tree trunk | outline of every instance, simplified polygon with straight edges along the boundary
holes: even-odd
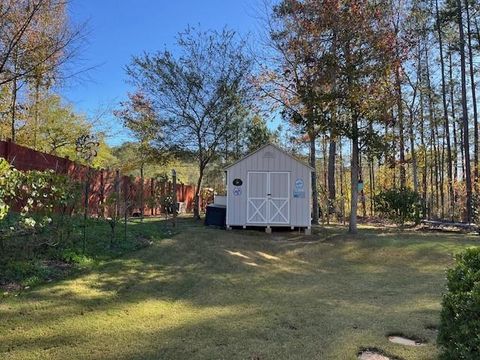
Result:
[[[342,150],[342,140],[340,137],[339,144],[339,148],[340,176],[340,194],[342,203],[341,208],[342,223],[345,225],[345,205],[344,178],[344,166]]]
[[[358,231],[357,226],[357,218],[358,196],[358,187],[359,157],[359,144],[358,123],[358,119],[356,115],[354,115],[352,121],[353,119],[352,128],[352,136],[351,165],[351,204],[349,224],[349,234],[357,234]]]
[[[420,100],[419,98],[420,116],[420,138],[423,154],[422,180],[422,201],[423,213],[426,217],[427,213],[427,164],[428,160],[427,155],[427,151],[425,139],[425,133],[424,120],[425,120],[424,113],[424,98],[423,89],[419,93]],[[422,69],[421,62],[419,62],[419,76],[423,84],[423,73]]]
[[[452,54],[453,53],[449,52],[449,72],[450,94],[451,112],[453,129],[454,153],[453,159],[454,175],[453,173],[454,179],[458,180],[458,142],[457,138],[456,119],[455,109],[454,96],[454,88],[453,73]]]
[[[474,186],[478,191],[479,169],[479,129],[477,108],[476,89],[475,81],[474,60],[473,52],[472,47],[472,38],[471,33],[469,1],[465,0],[465,6],[467,18],[467,38],[468,42],[469,64],[470,81],[471,89],[471,93],[474,123],[474,172],[474,177],[473,182]]]
[[[460,138],[457,138],[458,135],[456,129],[457,120],[456,117],[455,102],[454,93],[455,91],[453,75],[453,69],[452,52],[449,55],[449,66],[450,88],[450,99],[452,116],[452,120],[454,127],[454,134],[455,150],[456,154],[455,159],[456,179],[460,181],[460,178],[458,174],[458,155],[460,152],[460,162],[461,172],[462,176],[461,179],[463,182],[465,179],[464,155],[463,138],[463,124],[461,123],[461,119],[458,119],[458,130]]]
[[[10,137],[13,143],[16,141],[16,126],[15,128],[16,120],[16,111],[18,87],[18,79],[14,78],[12,82],[12,88],[11,109],[11,132]],[[15,52],[12,57],[13,59],[13,63],[15,74],[17,71],[17,52]]]
[[[335,207],[336,193],[335,174],[336,154],[336,141],[332,132],[330,135],[329,149],[328,160],[328,193],[329,211],[334,211]]]
[[[197,180],[196,190],[195,191],[193,209],[194,215],[194,219],[200,220],[200,200],[201,188],[203,180],[204,173],[205,167],[202,163],[200,163],[199,168],[199,176]]]
[[[415,148],[415,144],[414,121],[414,116],[413,102],[411,107],[409,109],[409,130],[410,150],[412,161],[412,166],[413,184],[414,192],[419,193],[418,174],[417,154]],[[421,214],[419,214],[419,209],[415,209],[415,213],[417,220]],[[425,216],[425,214],[422,215]],[[418,81],[417,84],[418,86]]]
[[[35,101],[34,108],[34,127],[33,132],[34,130],[33,139],[33,150],[37,150],[38,125],[39,123],[39,108],[38,110],[40,95],[40,79],[37,77],[35,80],[34,103]]]
[[[403,104],[401,83],[400,74],[400,66],[399,63],[396,67],[395,75],[396,93],[397,110],[398,112],[397,117],[398,121],[399,139],[399,160],[400,188],[405,188],[406,186],[405,156],[405,145],[404,132],[403,109]],[[398,57],[398,47],[397,49],[397,59]]]
[[[391,182],[391,186],[392,188],[396,188],[397,184],[396,173],[396,150],[393,150],[393,153],[389,154],[390,155],[390,159],[388,159],[390,167],[392,171]],[[396,149],[397,148],[397,144],[396,139],[397,137],[395,133],[395,124],[393,124],[392,127],[392,149]],[[385,136],[388,136],[388,124],[386,124],[385,127]],[[391,118],[394,119],[394,113],[392,108],[391,113]]]
[[[374,199],[375,184],[374,167],[374,163],[372,158],[370,158],[368,162],[369,176],[369,186],[370,206],[370,216],[374,216],[374,210],[375,206]]]
[[[309,161],[309,165],[314,169],[311,174],[312,194],[312,224],[318,224],[319,220],[319,210],[318,193],[317,182],[316,159],[316,146],[315,137],[313,133],[308,134],[310,138],[309,140],[310,144]]]
[[[470,163],[469,142],[469,132],[467,99],[466,80],[466,69],[465,46],[465,39],[463,26],[462,9],[461,0],[457,0],[457,17],[459,33],[461,68],[461,75],[462,113],[463,133],[465,165],[466,198],[466,208],[465,221],[470,223],[472,219],[472,187]]]
[[[323,192],[327,201],[324,214],[322,214],[322,224],[324,220],[324,216],[326,219],[326,223],[329,224],[330,222],[330,209],[328,197],[328,162],[327,137],[325,134],[322,139],[322,155],[323,163],[322,161],[323,169]]]
[[[366,218],[367,214],[366,207],[365,193],[365,189],[364,186],[360,192],[360,199],[362,206],[362,214],[363,218]],[[363,176],[363,170],[362,157],[359,155],[358,167],[359,171],[358,170],[359,177],[359,181],[361,181],[364,185]]]
[[[447,150],[447,174],[448,190],[450,201],[449,215],[452,220],[454,215],[454,204],[455,206],[454,198],[453,179],[452,158],[450,136],[450,132],[448,114],[447,97],[446,92],[445,69],[444,59],[443,52],[443,36],[440,25],[439,9],[438,4],[438,0],[436,0],[436,14],[437,28],[439,40],[439,49],[441,70],[442,90],[443,115],[444,119],[444,124],[445,138]]]
[[[141,180],[140,199],[140,206],[141,218],[141,222],[143,222],[144,218],[144,166],[143,161],[140,166],[140,176]]]
[[[436,212],[439,202],[439,192],[438,169],[439,168],[436,136],[436,131],[435,111],[434,100],[432,94],[433,93],[431,84],[430,75],[429,53],[427,47],[425,47],[425,75],[427,88],[428,110],[430,130],[430,157],[431,155],[430,164],[430,186],[431,190],[430,213]]]
[[[16,139],[16,126],[15,128],[16,120],[16,112],[17,94],[18,88],[17,83],[17,79],[15,78],[12,82],[12,88],[11,109],[11,132],[10,137],[13,143]]]
[[[124,184],[124,241],[126,241],[127,237],[128,216],[130,204],[129,203],[129,189],[128,184],[126,181]]]
[[[465,163],[465,153],[464,142],[465,144],[464,137],[464,133],[463,120],[461,120],[459,121],[460,131],[460,141],[461,147],[460,145],[461,151],[461,159],[462,177],[462,181],[465,182],[465,168],[466,170]]]
[[[412,161],[413,188],[415,192],[418,192],[418,176],[417,157],[415,147],[414,123],[414,115],[413,111],[410,111],[409,124],[409,131],[410,149]]]
[[[419,150],[419,155],[422,156],[423,165],[421,169],[421,179],[422,177],[421,191],[422,213],[425,218],[426,214],[426,154],[424,130],[424,106],[423,79],[422,56],[421,46],[422,44],[422,39],[420,39],[418,43],[417,50],[417,55],[418,59],[417,66],[417,75],[419,91],[419,119],[418,123],[419,125],[420,145],[421,153]],[[413,126],[410,126],[412,133],[413,131]],[[412,134],[410,134],[411,142],[412,140]],[[418,161],[417,163],[417,172],[418,170]],[[421,159],[416,156],[415,157],[417,159]]]
[[[443,220],[445,214],[444,207],[445,203],[444,180],[444,150],[445,146],[444,145],[444,139],[442,139],[442,144],[440,144],[440,138],[437,121],[435,124],[435,128],[437,143],[437,156],[438,160],[437,177],[437,182],[440,195],[440,216]]]
[[[456,119],[452,117],[452,127],[453,139],[454,143],[453,144],[453,178],[454,180],[458,180],[458,145],[457,134]],[[455,187],[454,189],[454,194],[455,192]]]

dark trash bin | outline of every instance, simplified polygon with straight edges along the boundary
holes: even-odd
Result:
[[[226,206],[222,205],[211,204],[206,207],[206,211],[205,224],[207,226],[213,225],[214,226],[225,227],[226,225]]]

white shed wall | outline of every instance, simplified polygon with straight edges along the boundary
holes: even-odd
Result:
[[[311,227],[311,169],[297,160],[279,150],[274,146],[268,145],[255,153],[245,158],[227,169],[227,226],[238,226],[255,225],[264,226],[268,225],[275,226]],[[251,171],[288,172],[290,176],[288,196],[289,196],[289,223],[285,224],[251,223],[247,222],[248,173]],[[297,179],[301,179],[304,184],[305,197],[294,197],[295,185]],[[256,187],[254,193],[263,192],[263,184],[257,184],[253,183],[249,185]],[[243,181],[242,186],[234,186],[232,182],[237,178]]]

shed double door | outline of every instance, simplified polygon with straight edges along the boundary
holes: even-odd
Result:
[[[290,172],[264,172],[256,171],[254,172],[248,172],[247,191],[247,224],[290,224],[290,206],[289,202],[290,186]]]

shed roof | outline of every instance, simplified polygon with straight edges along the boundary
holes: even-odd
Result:
[[[314,172],[314,168],[302,161],[297,158],[280,147],[276,145],[271,143],[268,143],[264,145],[253,151],[242,158],[225,167],[224,170],[227,170],[237,164],[241,162],[247,158],[255,154],[265,148],[269,146],[286,155],[302,165],[308,168]]]

